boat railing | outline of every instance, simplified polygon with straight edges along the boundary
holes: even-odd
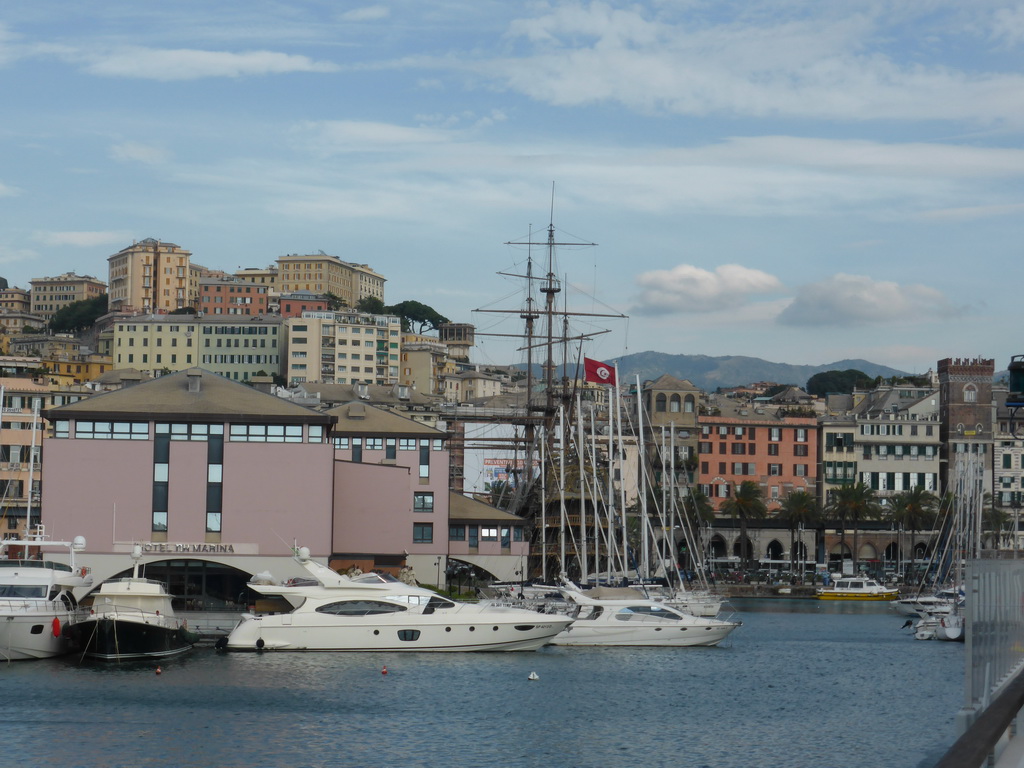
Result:
[[[178,627],[183,625],[183,619],[172,615],[163,614],[158,611],[152,611],[133,606],[120,605],[115,603],[107,604],[100,603],[89,607],[80,608],[76,615],[77,620],[81,620],[98,617],[111,617],[116,619],[123,616],[128,617],[140,618],[152,623],[160,624],[165,626]]]
[[[26,613],[44,611],[52,611],[54,608],[54,602],[44,597],[31,597],[29,598],[0,598],[0,612],[7,613],[24,612]]]

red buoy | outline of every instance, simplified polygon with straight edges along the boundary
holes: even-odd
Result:
[[[162,674],[162,670],[160,666],[158,666],[155,671],[156,675],[158,675]]]
[[[383,675],[387,675],[388,673],[388,671],[386,665],[385,665],[382,670],[381,673]]]
[[[52,624],[52,633],[55,638],[60,637],[61,631],[61,625],[58,617],[54,617]]]

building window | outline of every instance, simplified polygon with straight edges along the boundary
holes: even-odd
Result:
[[[433,523],[414,523],[413,528],[413,543],[433,543]]]
[[[498,528],[494,527],[485,527],[481,527],[481,539],[484,541],[497,541],[499,536]]]
[[[429,463],[430,441],[426,439],[420,440],[419,453],[419,478],[424,479],[429,478]]]
[[[453,525],[455,524],[449,526],[449,541],[465,541],[466,537],[466,525]]]
[[[808,445],[795,445],[794,448],[794,455],[804,457],[808,456]]]
[[[434,510],[434,494],[431,492],[415,492],[413,502],[413,512],[418,513],[432,513]]]

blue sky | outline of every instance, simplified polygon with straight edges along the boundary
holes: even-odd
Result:
[[[588,356],[609,359],[637,351],[748,356],[812,365],[855,356],[921,373],[945,356],[993,356],[999,369],[1024,348],[1020,330],[1020,254],[1024,244],[1024,4],[981,0],[890,2],[671,0],[626,3],[397,0],[383,3],[172,0],[163,3],[9,0],[0,7],[0,273],[15,285],[68,270],[106,278],[107,256],[145,236],[176,242],[209,268],[265,267],[282,254],[322,251],[371,266],[388,278],[386,301],[421,300],[455,321],[476,323],[483,332],[512,333],[516,323],[472,309],[519,307],[516,281],[497,273],[522,270],[529,249],[505,244],[540,234],[553,216],[560,240],[598,243],[597,247],[560,249],[556,265],[570,309],[630,315],[578,326],[611,330],[586,346]],[[482,336],[476,359],[500,364],[522,358],[508,339]]]

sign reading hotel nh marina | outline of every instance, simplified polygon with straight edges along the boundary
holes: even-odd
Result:
[[[151,542],[145,541],[139,543],[145,555],[259,555],[259,545],[254,543],[196,543],[174,542]],[[134,543],[116,543],[113,548],[117,552],[131,552]]]

